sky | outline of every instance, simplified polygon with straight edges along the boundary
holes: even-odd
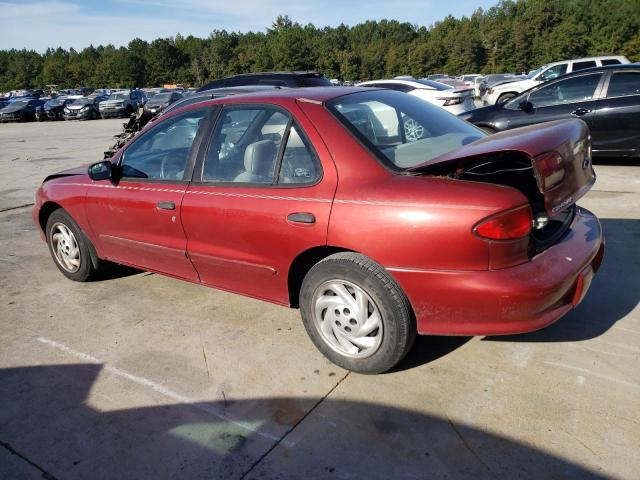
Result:
[[[215,29],[233,31],[265,31],[279,14],[287,14],[292,20],[302,24],[311,23],[318,27],[344,24],[353,25],[368,20],[393,19],[420,25],[430,25],[450,14],[456,17],[469,15],[479,7],[486,9],[496,4],[499,0],[405,0],[401,2],[390,0],[371,0],[356,2],[341,0],[300,0],[290,3],[273,0],[183,0],[12,0],[0,0],[0,49],[25,48],[43,52],[49,47],[59,47],[81,49],[90,45],[125,45],[137,37],[147,41],[176,35],[206,37]]]

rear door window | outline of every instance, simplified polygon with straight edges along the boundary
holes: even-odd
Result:
[[[604,59],[600,61],[603,66],[610,65],[618,65],[622,63],[617,59]]]
[[[611,77],[607,93],[607,98],[636,95],[640,95],[640,71],[636,72],[615,72]]]
[[[577,71],[589,68],[597,67],[595,59],[594,61],[590,61],[574,62],[573,65],[573,71]]]

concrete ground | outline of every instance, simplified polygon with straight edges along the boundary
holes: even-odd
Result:
[[[296,311],[148,273],[122,269],[97,282],[81,284],[66,280],[57,270],[29,218],[34,189],[47,173],[102,159],[101,153],[121,127],[121,121],[0,125],[0,313],[0,479],[99,479],[190,478],[227,479],[308,479],[529,478],[533,479],[640,478],[640,254],[640,165],[626,160],[599,162],[597,185],[581,203],[600,216],[608,239],[604,264],[584,302],[555,325],[533,334],[496,338],[420,338],[407,358],[394,372],[374,377],[348,373],[325,360],[310,343]]]

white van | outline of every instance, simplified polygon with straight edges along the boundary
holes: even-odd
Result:
[[[488,89],[482,97],[483,105],[489,105],[505,102],[525,91],[541,83],[555,78],[561,75],[575,71],[599,66],[608,65],[629,64],[630,62],[626,56],[600,56],[596,57],[592,57],[569,60],[550,63],[530,72],[523,80],[504,84]]]

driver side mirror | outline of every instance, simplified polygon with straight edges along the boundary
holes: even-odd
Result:
[[[533,111],[534,109],[534,105],[528,100],[526,100],[519,103],[519,108],[525,112],[529,113]]]
[[[95,181],[99,181],[103,180],[112,179],[114,175],[114,171],[112,163],[109,161],[102,161],[91,165],[88,170],[88,174],[91,179]]]

